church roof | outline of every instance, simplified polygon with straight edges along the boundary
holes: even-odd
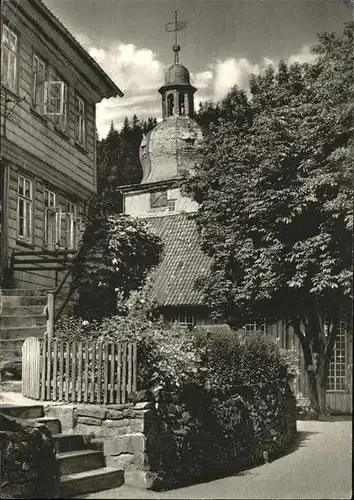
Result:
[[[196,121],[187,116],[181,116],[175,115],[165,119],[153,128],[142,141],[139,154],[143,172],[142,184],[160,181],[171,180],[180,178],[183,170],[188,170],[194,167],[200,156],[199,149],[203,140],[202,131]]]
[[[210,265],[210,258],[203,253],[200,246],[200,242],[195,223],[185,214],[181,213],[179,214],[160,217],[151,217],[143,219],[150,224],[151,228],[162,240],[164,244],[164,254],[161,262],[158,267],[154,285],[154,292],[159,305],[164,306],[192,306],[205,305],[203,294],[196,288],[196,282],[208,272]]]
[[[166,72],[165,77],[165,85],[190,85],[190,75],[188,69],[180,63],[175,63],[170,66]]]

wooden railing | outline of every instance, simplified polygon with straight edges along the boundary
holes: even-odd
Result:
[[[117,343],[105,341],[89,342],[67,342],[45,335],[43,340],[32,337],[27,339],[23,345],[22,366],[23,382],[23,395],[29,397],[46,401],[60,401],[105,404],[111,403],[118,404],[127,402],[127,394],[137,391],[137,348],[136,343]]]

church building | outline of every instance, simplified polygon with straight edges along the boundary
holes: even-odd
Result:
[[[188,326],[210,322],[208,308],[204,305],[203,296],[196,286],[197,282],[209,268],[209,258],[201,251],[196,226],[189,216],[198,209],[197,203],[182,193],[179,186],[183,171],[191,170],[200,159],[200,149],[203,139],[201,128],[194,119],[194,94],[197,90],[190,82],[189,70],[179,62],[180,45],[174,44],[175,62],[167,69],[164,85],[158,90],[161,95],[163,120],[143,138],[140,148],[140,158],[143,174],[142,183],[122,187],[124,212],[132,216],[147,219],[153,231],[160,236],[164,244],[164,257],[158,268],[154,285],[155,293],[161,312],[167,320]]]

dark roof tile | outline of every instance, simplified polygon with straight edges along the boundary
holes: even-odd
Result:
[[[158,267],[154,285],[155,296],[158,302],[161,306],[190,306],[201,305],[205,303],[202,292],[196,288],[196,282],[207,273],[210,266],[210,258],[203,253],[200,246],[200,242],[195,223],[185,214],[177,214],[160,217],[150,217],[146,219],[151,228],[162,240],[164,244],[164,252],[162,260]]]

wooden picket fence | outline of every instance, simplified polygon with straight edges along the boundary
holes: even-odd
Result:
[[[43,339],[32,337],[25,340],[22,350],[22,370],[23,386],[22,391],[24,396],[47,401],[79,402],[83,403],[104,404],[111,403],[115,404],[126,403],[129,392],[137,392],[137,343],[117,343],[105,341],[88,342],[66,342],[59,339],[50,338],[45,335]]]

